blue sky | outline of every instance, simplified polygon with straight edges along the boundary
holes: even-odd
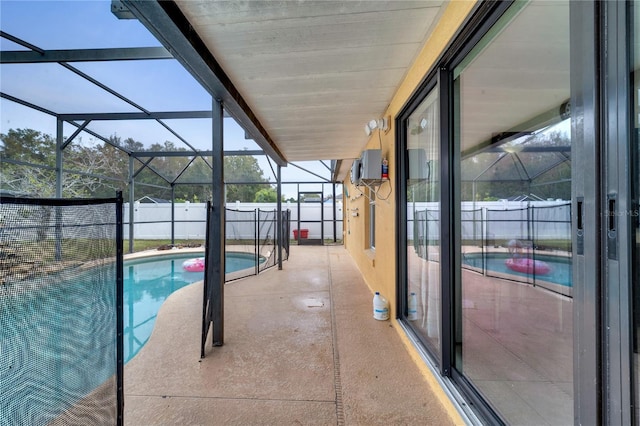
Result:
[[[160,46],[158,42],[138,20],[119,20],[110,11],[111,1],[24,1],[0,0],[0,26],[3,31],[45,50],[62,49],[141,47]],[[212,99],[175,59],[150,61],[132,61],[77,63],[71,65],[103,83],[150,111],[209,110]],[[3,92],[59,113],[90,112],[125,112],[138,110],[56,64],[12,64],[0,66],[0,88]],[[115,135],[125,138],[130,137],[147,145],[168,140],[183,146],[177,138],[155,122],[138,120],[125,122],[91,122],[90,128],[105,137]],[[5,133],[10,129],[29,128],[55,135],[55,118],[4,99],[0,99],[0,132]],[[197,149],[210,149],[211,125],[209,120],[166,120],[167,124]],[[225,119],[225,150],[258,149],[254,141],[244,139],[244,131],[231,119]],[[290,166],[283,169],[283,180],[316,180],[313,176]],[[0,50],[26,50],[24,48],[0,37]],[[300,164],[320,174],[328,177],[327,169],[314,163]],[[82,143],[90,145],[96,142],[90,134],[82,134]],[[67,123],[64,132],[67,137],[76,129]],[[265,174],[271,174],[268,163],[260,161]],[[302,189],[316,190],[317,186]]]

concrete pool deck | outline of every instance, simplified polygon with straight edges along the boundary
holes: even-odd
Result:
[[[341,246],[291,246],[291,256],[280,271],[275,267],[259,275],[225,284],[225,333],[223,347],[212,347],[209,336],[205,359],[200,359],[202,284],[197,283],[177,291],[162,305],[151,339],[125,367],[125,425],[393,425],[445,425],[459,422],[459,418],[446,410],[422,372],[412,359],[391,322],[374,320],[372,316],[372,294],[347,251]]]

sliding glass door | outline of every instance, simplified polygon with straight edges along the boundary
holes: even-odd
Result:
[[[623,139],[628,147],[620,154],[623,164],[628,165],[623,176],[629,179],[624,181],[628,186],[629,198],[625,205],[625,214],[618,215],[628,227],[628,231],[621,242],[622,247],[628,249],[627,258],[630,266],[623,265],[623,276],[628,277],[622,284],[630,288],[629,292],[622,292],[632,302],[630,317],[631,341],[630,345],[625,345],[623,339],[620,351],[623,355],[625,351],[631,354],[620,370],[621,382],[630,388],[630,397],[626,398],[627,392],[622,393],[620,405],[635,407],[629,416],[623,416],[623,421],[631,417],[636,425],[640,423],[640,230],[640,65],[640,0],[627,2],[626,8],[620,11],[619,15],[627,18],[622,28],[628,28],[619,35],[625,39],[626,55],[619,59],[621,64],[620,78],[624,83],[626,90],[622,100],[627,107],[619,110],[627,112],[620,122],[628,124],[622,128],[628,132],[628,136]],[[627,321],[622,321],[622,330],[625,336],[629,335],[626,329]],[[628,369],[632,371],[630,384],[625,379],[629,376]]]
[[[602,111],[599,121],[602,131],[603,172],[600,177],[601,243],[602,293],[603,297],[602,306],[603,354],[602,366],[603,376],[602,391],[604,396],[603,421],[609,424],[637,424],[640,420],[639,401],[639,367],[638,358],[639,346],[638,327],[640,323],[640,256],[639,250],[640,234],[638,201],[640,194],[639,132],[640,114],[640,35],[640,1],[607,2],[602,5],[601,21],[603,38],[601,49],[602,67],[605,71],[601,77],[601,99]]]
[[[632,364],[634,371],[633,381],[635,390],[634,407],[635,424],[640,424],[640,363],[639,359],[640,347],[640,291],[640,208],[639,204],[640,196],[640,0],[635,0],[630,7],[630,31],[628,47],[631,67],[629,90],[629,99],[632,100],[629,120],[632,124],[631,129],[631,151],[629,159],[631,164],[631,194],[632,199],[630,215],[631,221],[630,233],[631,245],[631,258],[632,270],[631,274],[633,299],[633,314],[632,327],[633,333],[632,356]]]
[[[482,2],[452,49],[425,80],[424,86],[409,102],[398,118],[401,161],[399,205],[399,308],[403,323],[440,369],[473,404],[479,416],[488,423],[565,425],[570,424],[640,424],[640,103],[640,1],[532,1]]]
[[[454,188],[458,238],[455,249],[457,258],[455,368],[491,406],[497,415],[509,424],[572,424],[574,420],[573,316],[575,283],[572,273],[573,249],[571,241],[572,159],[573,141],[569,106],[571,94],[569,2],[532,1],[513,3],[453,71],[453,87],[456,184]]]
[[[409,325],[436,358],[440,361],[441,321],[440,224],[440,144],[438,92],[434,87],[406,121],[406,156],[407,160],[406,189],[406,207],[407,245],[406,249],[407,275],[407,285],[405,294],[406,318]]]

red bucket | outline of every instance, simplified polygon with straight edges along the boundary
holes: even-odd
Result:
[[[309,230],[307,229],[300,229],[300,237],[301,239],[305,239],[308,238],[308,234]],[[293,230],[294,239],[298,240],[298,230],[296,229]]]

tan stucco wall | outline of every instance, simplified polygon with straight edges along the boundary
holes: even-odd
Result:
[[[387,201],[376,201],[376,247],[375,252],[368,250],[369,216],[369,199],[346,180],[345,185],[348,196],[344,205],[345,235],[345,246],[358,265],[372,291],[380,291],[389,301],[393,310],[395,306],[395,277],[396,263],[395,246],[396,242],[395,227],[395,185],[396,171],[394,166],[396,157],[395,124],[395,117],[422,80],[469,14],[476,2],[475,0],[453,0],[447,7],[441,16],[437,25],[399,87],[383,117],[390,117],[390,130],[386,132],[374,131],[370,138],[366,149],[378,149],[382,144],[382,157],[389,160],[389,181],[378,187],[380,195],[385,196],[391,192]],[[358,213],[357,217],[351,216],[355,208]],[[367,190],[361,187],[363,193],[368,194]],[[392,310],[392,317],[396,315]]]
[[[396,171],[394,166],[396,161],[395,118],[461,26],[475,5],[476,0],[455,0],[450,3],[442,14],[436,27],[419,54],[395,94],[383,117],[390,117],[391,129],[387,132],[373,131],[366,149],[378,149],[382,144],[382,157],[389,160],[389,182],[379,187],[378,193],[384,197],[391,192],[387,201],[377,200],[376,205],[376,247],[375,252],[368,250],[369,217],[369,200],[346,179],[345,188],[349,195],[345,195],[344,213],[345,233],[344,239],[345,245],[358,266],[372,292],[378,291],[389,300],[392,323],[396,326],[396,278],[395,190]],[[427,379],[435,389],[440,389],[438,383],[399,327],[395,327],[402,336],[407,348]],[[440,398],[456,423],[462,423],[462,419],[444,393],[440,390]],[[358,213],[357,217],[351,216],[355,208]]]

